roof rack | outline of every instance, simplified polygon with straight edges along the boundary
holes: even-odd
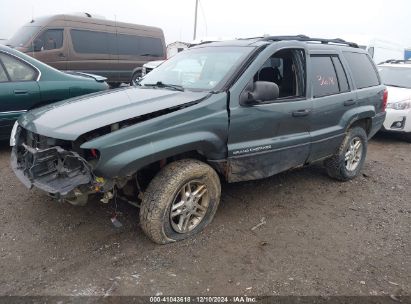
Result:
[[[295,36],[273,36],[265,37],[261,38],[261,41],[276,41],[293,40],[307,42],[319,42],[322,44],[336,44],[345,45],[356,48],[359,48],[358,43],[348,42],[340,38],[331,39],[317,38],[312,38],[305,35],[297,35]]]

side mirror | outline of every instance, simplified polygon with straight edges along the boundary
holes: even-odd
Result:
[[[273,101],[279,97],[279,89],[278,85],[272,82],[261,81],[257,81],[253,83],[249,83],[245,89],[242,93],[240,99],[240,104],[247,105],[251,105],[260,104],[269,101]]]

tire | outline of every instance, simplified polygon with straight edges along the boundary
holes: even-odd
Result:
[[[349,129],[343,141],[336,154],[335,154],[324,162],[328,175],[333,178],[342,181],[348,181],[358,176],[364,164],[366,156],[368,140],[367,135],[364,129],[360,127],[354,127]],[[353,152],[353,145],[355,145],[359,142],[361,143],[357,152]],[[361,151],[359,156],[358,151]]]
[[[109,83],[110,89],[115,89],[120,87],[121,83],[116,82],[114,83]]]
[[[142,71],[140,70],[138,70],[134,72],[130,81],[130,85],[134,85],[141,77],[142,75]]]
[[[145,234],[155,243],[162,244],[183,240],[201,231],[212,221],[219,204],[221,192],[221,187],[219,178],[216,172],[211,167],[204,163],[197,160],[187,159],[173,162],[165,167],[153,178],[148,187],[143,198],[140,209],[140,224]],[[179,224],[183,217],[183,223]],[[186,195],[190,192],[190,196]]]

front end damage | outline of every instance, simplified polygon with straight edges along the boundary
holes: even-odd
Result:
[[[93,164],[98,161],[98,156],[95,151],[87,155],[87,151],[83,151],[73,142],[55,139],[42,136],[19,127],[18,128],[15,135],[15,144],[12,151],[11,160],[11,166],[16,175],[25,186],[30,189],[34,187],[41,189],[56,199],[65,199],[70,202],[75,202],[76,198],[85,197],[93,193],[105,192],[109,188],[114,186],[110,182],[100,177],[96,177],[93,173]],[[80,199],[76,201],[85,201]]]

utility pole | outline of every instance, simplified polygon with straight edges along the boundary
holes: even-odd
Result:
[[[197,19],[198,5],[198,1],[200,0],[196,0],[195,9],[195,16],[194,27],[194,31],[193,40],[197,39],[196,38],[197,26]]]

